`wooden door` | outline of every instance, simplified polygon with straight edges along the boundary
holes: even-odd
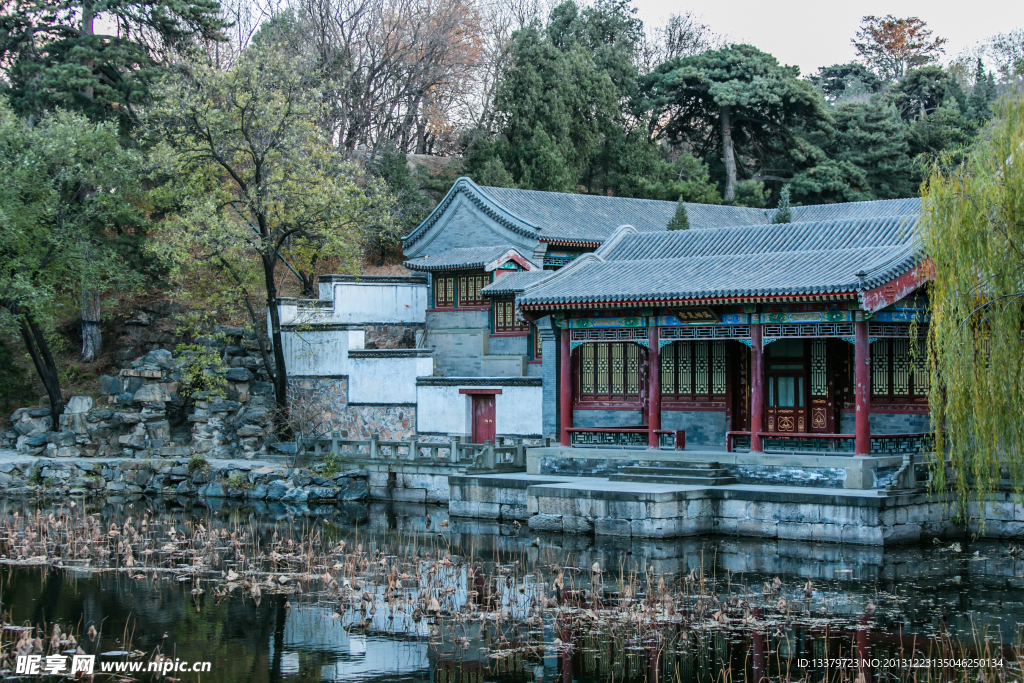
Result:
[[[496,433],[495,428],[495,397],[491,394],[472,396],[473,417],[472,430],[472,443],[481,444],[488,440],[494,442]]]
[[[765,380],[766,398],[765,411],[766,431],[773,432],[803,433],[808,431],[807,409],[806,352],[806,342],[802,339],[784,339],[772,343],[767,347]]]
[[[810,347],[810,366],[808,376],[809,432],[818,433],[835,433],[835,391],[834,372],[830,358],[830,347],[834,344],[828,339],[814,339],[809,341]]]

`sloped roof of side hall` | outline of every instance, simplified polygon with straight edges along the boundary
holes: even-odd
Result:
[[[542,282],[525,290],[518,298],[519,305],[541,309],[643,302],[648,303],[734,301],[797,297],[852,298],[859,292],[878,286],[912,269],[922,258],[915,235],[917,215],[679,231],[648,234],[623,227],[595,253],[585,255]]]
[[[514,245],[507,245],[469,247],[450,249],[435,255],[424,256],[406,261],[403,265],[413,270],[430,272],[434,271],[477,268],[485,268],[509,252],[514,252],[518,258],[528,262],[533,267],[540,268],[530,258]]]
[[[457,197],[464,196],[486,215],[515,233],[530,239],[557,244],[574,244],[595,246],[604,242],[620,225],[631,225],[639,232],[664,232],[676,210],[677,202],[479,186],[468,177],[458,179],[440,203],[422,223],[402,240],[406,248],[413,247],[441,218]],[[793,222],[802,222],[869,217],[914,215],[920,212],[920,199],[899,199],[792,207]],[[690,229],[698,230],[727,227],[765,225],[771,222],[775,210],[721,205],[686,203]]]

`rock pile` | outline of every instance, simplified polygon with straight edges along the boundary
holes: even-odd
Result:
[[[202,458],[166,458],[149,460],[75,459],[52,461],[43,460],[0,463],[0,487],[8,495],[33,493],[41,488],[51,494],[61,492],[70,495],[99,494],[130,497],[146,494],[240,498],[288,503],[322,503],[366,500],[369,495],[367,472],[358,469],[334,473],[322,465],[312,470],[256,463],[213,466]]]
[[[180,457],[196,453],[215,458],[253,457],[258,453],[265,453],[274,411],[273,389],[254,338],[239,328],[218,328],[219,336],[205,343],[220,352],[223,368],[215,371],[222,374],[227,388],[223,396],[200,391],[188,402],[181,396],[183,367],[168,350],[153,349],[140,358],[126,363],[116,376],[101,376],[98,388],[99,400],[85,395],[70,398],[55,430],[50,409],[44,407],[20,408],[11,417],[13,428],[5,437],[2,445],[13,446],[20,452],[51,457],[118,457],[131,458]]]

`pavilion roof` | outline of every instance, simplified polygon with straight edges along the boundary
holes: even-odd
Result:
[[[891,215],[856,219],[678,231],[649,234],[623,227],[594,253],[584,255],[549,278],[525,290],[517,299],[521,306],[538,309],[642,303],[652,305],[675,302],[718,302],[785,299],[789,298],[832,299],[853,298],[858,292],[876,287],[910,270],[921,258],[915,235],[918,216]]]

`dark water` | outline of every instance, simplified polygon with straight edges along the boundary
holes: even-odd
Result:
[[[196,584],[166,575],[134,579],[124,574],[4,566],[0,571],[0,599],[13,624],[58,624],[81,635],[93,624],[100,633],[94,651],[135,650],[212,663],[210,674],[174,674],[179,680],[235,681],[432,681],[438,683],[481,683],[486,680],[586,681],[653,680],[684,683],[691,680],[855,680],[857,672],[797,665],[797,660],[852,655],[881,659],[940,653],[935,638],[944,634],[972,642],[962,653],[977,653],[977,634],[987,635],[999,656],[1010,656],[1024,618],[1024,560],[997,542],[964,543],[960,554],[936,545],[884,549],[820,544],[705,538],[630,543],[569,536],[535,536],[509,526],[448,520],[444,509],[394,505],[351,506],[323,515],[278,506],[194,508],[163,501],[92,505],[94,512],[113,520],[145,510],[180,521],[196,519],[211,527],[252,519],[265,532],[306,534],[316,529],[327,535],[386,548],[401,544],[438,549],[492,563],[590,568],[594,561],[610,570],[679,578],[695,571],[705,575],[709,594],[747,596],[778,577],[795,613],[806,613],[796,626],[781,621],[709,631],[670,626],[657,633],[626,637],[612,626],[569,620],[502,624],[388,617],[386,608],[365,620],[321,596],[266,594],[258,603],[237,593],[219,601],[210,589],[194,596]],[[907,680],[906,673],[878,664],[861,680]],[[811,579],[814,597],[801,603],[800,588]],[[553,647],[556,637],[572,648]]]

